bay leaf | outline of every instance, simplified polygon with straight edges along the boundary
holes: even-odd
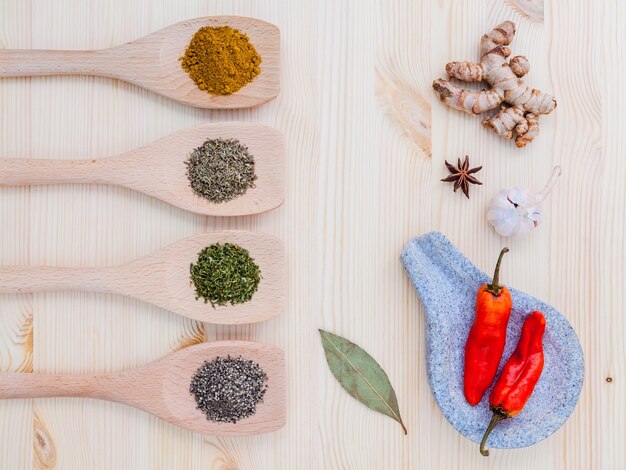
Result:
[[[375,359],[359,346],[342,337],[320,329],[322,343],[329,368],[335,377],[346,391],[352,396],[371,409],[390,417],[398,422],[407,435],[407,430],[401,418],[396,395],[387,375]]]

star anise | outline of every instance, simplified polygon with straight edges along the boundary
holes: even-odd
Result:
[[[471,175],[481,170],[482,166],[469,169],[469,159],[466,154],[463,164],[459,158],[457,167],[445,161],[445,164],[452,175],[440,180],[444,182],[454,182],[454,193],[460,188],[469,200],[469,183],[480,185],[483,183]]]

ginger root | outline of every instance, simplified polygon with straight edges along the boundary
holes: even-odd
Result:
[[[452,62],[445,65],[448,77],[467,82],[478,82],[485,81],[492,87],[486,90],[474,91],[460,87],[445,79],[438,79],[433,82],[433,88],[439,94],[441,101],[453,108],[472,114],[477,115],[501,106],[500,111],[494,116],[485,118],[482,122],[485,127],[490,128],[497,134],[509,139],[515,137],[516,147],[523,147],[534,139],[539,131],[538,117],[543,114],[548,114],[556,108],[556,101],[553,96],[528,87],[521,78],[529,71],[529,61],[523,56],[516,56],[507,61],[512,51],[508,46],[513,40],[515,33],[515,24],[510,21],[505,21],[482,37],[480,49],[481,57],[480,63],[466,62]]]

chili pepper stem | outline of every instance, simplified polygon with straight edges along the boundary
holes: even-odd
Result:
[[[480,454],[486,457],[489,456],[489,450],[485,448],[486,442],[490,434],[500,421],[507,419],[508,417],[507,415],[501,412],[494,410],[492,418],[484,434],[480,444]]]
[[[487,285],[486,290],[491,293],[497,297],[502,290],[502,286],[499,285],[499,275],[502,259],[505,253],[506,253],[510,250],[505,246],[501,251],[498,259],[496,265],[493,278],[491,283]]]

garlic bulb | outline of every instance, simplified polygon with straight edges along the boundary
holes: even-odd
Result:
[[[505,237],[521,237],[527,235],[531,230],[539,225],[542,215],[541,204],[551,191],[561,173],[561,166],[555,166],[552,175],[542,191],[536,194],[525,188],[515,187],[509,190],[500,190],[493,198],[490,203],[487,216],[489,223],[493,226],[497,233]]]

